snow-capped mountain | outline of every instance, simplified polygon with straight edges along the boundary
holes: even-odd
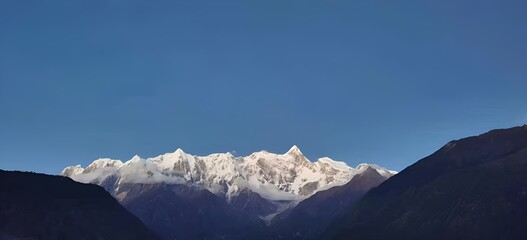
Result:
[[[219,196],[225,197],[228,201],[244,190],[249,190],[258,194],[265,199],[273,201],[292,201],[304,199],[318,191],[345,184],[355,175],[365,170],[368,166],[373,168],[384,176],[390,176],[397,173],[377,166],[369,164],[361,164],[355,168],[350,167],[345,163],[324,157],[313,163],[306,158],[296,145],[284,154],[277,154],[264,151],[257,152],[245,157],[236,157],[229,153],[218,153],[205,156],[197,156],[186,153],[181,149],[155,157],[144,159],[136,155],[131,159],[123,163],[122,161],[106,158],[97,159],[84,169],[80,165],[67,167],[60,174],[80,182],[102,184],[107,178],[112,177],[116,178],[116,189],[122,183],[151,183],[190,184],[195,186],[202,187]]]
[[[325,157],[312,162],[304,156],[298,147],[294,146],[284,154],[277,154],[264,151],[256,152],[244,157],[236,157],[229,153],[217,153],[206,156],[198,156],[186,153],[181,149],[155,157],[143,158],[136,156],[126,162],[105,158],[97,159],[85,168],[78,165],[65,168],[61,174],[80,182],[97,184],[103,187],[117,199],[122,205],[139,218],[151,229],[164,239],[201,239],[205,236],[209,239],[253,239],[252,233],[260,233],[274,229],[270,227],[276,216],[291,210],[301,201],[309,198],[318,192],[322,193],[351,182],[363,175],[371,175],[372,171],[386,179],[396,173],[378,166],[369,164],[360,164],[355,168],[350,167],[345,163]],[[352,194],[357,189],[350,188]],[[369,189],[374,186],[366,184]]]

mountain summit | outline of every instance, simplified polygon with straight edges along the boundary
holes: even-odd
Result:
[[[293,155],[299,155],[303,156],[303,154],[300,150],[296,145],[293,145],[286,154]]]

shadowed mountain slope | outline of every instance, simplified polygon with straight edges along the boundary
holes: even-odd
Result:
[[[364,171],[356,175],[345,185],[318,192],[309,198],[301,202],[295,207],[285,211],[274,218],[267,234],[259,234],[259,239],[318,239],[324,232],[333,219],[340,214],[343,210],[357,202],[366,192],[372,188],[377,186],[388,178],[388,176],[383,176],[371,167],[367,167]]]
[[[524,239],[524,230],[527,224],[527,125],[508,129],[494,130],[484,134],[450,142],[436,152],[414,164],[370,191],[356,204],[348,209],[344,216],[334,221],[327,233],[327,238],[338,239],[468,239]]]
[[[179,184],[122,184],[119,189],[116,196],[121,199],[121,204],[138,217],[152,230],[164,239],[246,239],[247,234],[258,231],[265,227],[264,222],[260,219],[233,208],[223,199],[205,189]]]
[[[140,220],[125,209],[108,193],[101,187],[91,184],[82,184],[65,177],[23,172],[4,171],[0,169],[0,239],[157,239],[157,237],[146,228]]]

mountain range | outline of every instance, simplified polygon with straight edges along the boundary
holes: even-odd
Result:
[[[368,174],[375,174],[384,180],[397,173],[372,164],[360,164],[355,168],[349,167],[346,163],[337,161],[324,157],[313,163],[303,155],[298,147],[294,146],[284,154],[270,153],[266,151],[257,152],[245,157],[236,157],[229,153],[221,153],[204,156],[195,156],[178,149],[174,152],[146,159],[136,156],[125,162],[112,159],[97,159],[85,168],[78,165],[65,168],[60,174],[81,182],[98,184],[103,187],[131,212],[137,216],[151,229],[165,239],[195,239],[199,238],[216,239],[245,239],[250,233],[267,232],[276,226],[274,218],[279,215],[283,223],[286,213],[300,202],[319,192],[347,184],[353,177]],[[357,189],[362,194],[370,188],[376,186],[379,182],[365,183],[364,189]],[[356,198],[362,196],[357,193]]]
[[[30,238],[43,239],[215,239],[463,239],[524,239],[524,230],[527,222],[527,126],[494,130],[480,135],[452,141],[430,155],[420,160],[398,173],[370,164],[361,164],[354,169],[343,163],[324,157],[313,163],[295,146],[282,155],[261,151],[242,158],[228,153],[194,156],[181,150],[146,159],[136,156],[126,162],[110,159],[98,159],[85,168],[78,166],[66,167],[62,173],[66,177],[29,173],[0,171],[0,239]]]
[[[318,191],[345,184],[354,176],[362,172],[369,167],[374,169],[383,176],[389,177],[397,173],[371,164],[361,164],[354,168],[350,167],[345,163],[324,157],[313,163],[304,156],[298,147],[294,146],[284,154],[277,154],[264,151],[257,152],[245,157],[235,157],[229,153],[219,153],[206,156],[196,156],[186,153],[181,149],[155,157],[144,159],[136,155],[131,159],[125,162],[118,160],[103,158],[95,160],[84,169],[80,165],[67,167],[60,174],[80,182],[100,184],[119,199],[126,197],[123,191],[117,192],[122,184],[152,184],[156,183],[171,184],[185,184],[205,189],[229,202],[236,203],[240,195],[244,196],[248,191],[256,194],[280,207],[282,202],[297,202],[306,198]]]

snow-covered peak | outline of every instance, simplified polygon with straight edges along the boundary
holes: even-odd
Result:
[[[113,176],[117,179],[117,184],[129,182],[136,183],[185,183],[203,187],[216,194],[230,199],[244,189],[248,189],[268,199],[277,200],[303,199],[321,190],[345,184],[354,176],[362,172],[368,167],[372,167],[384,176],[390,176],[396,173],[375,165],[361,164],[355,168],[349,167],[345,162],[337,161],[327,157],[320,158],[315,164],[305,157],[296,145],[284,154],[278,154],[265,151],[256,152],[246,157],[236,157],[229,153],[217,153],[206,156],[197,156],[186,153],[179,148],[174,152],[163,154],[155,157],[144,159],[136,155],[124,164],[120,161],[106,158],[96,160],[85,169],[80,166],[68,167],[63,170],[61,174],[83,182],[101,183],[108,177]]]
[[[59,175],[66,176],[70,177],[69,176],[82,174],[85,169],[80,166],[82,165],[77,165],[75,166],[70,166],[65,168]]]
[[[286,154],[291,155],[299,155],[303,156],[303,154],[300,150],[296,145],[294,145],[289,149],[290,150],[286,152]]]
[[[209,154],[208,156],[204,156],[200,158],[215,159],[235,159],[234,155],[233,155],[229,152],[225,152],[227,153],[217,153]]]
[[[359,163],[355,169],[360,171],[361,170],[367,169],[366,168],[371,166],[370,164],[364,163],[360,163],[360,165]]]
[[[131,159],[125,162],[120,166],[118,167],[123,168],[124,168],[124,167],[132,165],[137,163],[140,162],[144,161],[144,159],[143,159],[139,156],[138,155],[134,155]]]
[[[84,171],[85,172],[90,172],[96,169],[98,169],[108,167],[119,167],[123,165],[123,162],[119,160],[116,160],[108,158],[101,158],[92,162]]]
[[[168,171],[174,170],[175,171],[188,171],[195,166],[195,160],[194,156],[186,153],[179,147],[175,152],[169,153],[164,154],[159,156],[147,159],[147,160],[152,162],[158,166],[161,170]]]
[[[178,147],[174,153],[178,155],[182,155],[187,154],[182,150],[184,149],[179,148]]]
[[[326,164],[336,169],[343,171],[348,171],[352,169],[352,168],[348,166],[345,162],[340,161],[336,161],[328,157],[322,157],[324,158],[319,158],[316,164]]]
[[[361,163],[354,169],[358,172],[356,173],[360,173],[364,172],[367,168],[372,168],[376,170],[380,175],[386,177],[390,177],[398,173],[398,172],[386,169],[375,164]]]

